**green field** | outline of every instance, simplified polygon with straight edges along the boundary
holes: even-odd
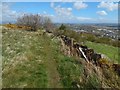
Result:
[[[85,44],[89,47],[95,50],[96,52],[104,54],[112,60],[112,61],[120,63],[120,58],[119,60],[120,55],[120,51],[119,53],[120,48],[115,47],[104,44],[97,43],[91,42],[86,42]]]

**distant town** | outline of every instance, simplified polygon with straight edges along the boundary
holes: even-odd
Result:
[[[120,34],[119,29],[117,24],[64,24],[67,26],[72,30],[75,30],[77,32],[83,32],[90,33],[103,37],[109,37],[113,39],[117,39],[120,40],[119,32]],[[62,25],[58,23],[54,25],[61,26],[59,25]]]

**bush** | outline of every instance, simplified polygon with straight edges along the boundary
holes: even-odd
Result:
[[[110,67],[112,64],[113,63],[109,63],[111,62],[104,58],[101,58],[98,62],[100,66],[106,66]]]
[[[46,29],[50,29],[51,25],[52,27],[52,22],[51,21],[48,17],[44,17],[37,14],[33,15],[33,14],[28,15],[27,13],[26,15],[22,15],[24,16],[18,18],[17,21],[17,25],[20,26],[26,26],[31,27],[31,31],[35,31],[41,27],[44,27]]]
[[[40,27],[41,23],[40,20],[41,18],[38,14],[36,15],[29,14],[31,15],[25,15],[21,17],[20,16],[17,20],[17,25],[23,26],[27,26],[31,27],[32,32],[33,31],[35,31]]]
[[[66,30],[66,26],[62,24],[59,28],[59,30]]]
[[[43,28],[46,29],[47,32],[53,32],[51,30],[55,29],[54,28],[54,24],[53,26],[51,19],[47,17],[44,17],[43,24]]]

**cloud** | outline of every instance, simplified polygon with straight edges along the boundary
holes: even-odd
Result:
[[[106,15],[108,14],[104,11],[97,11],[96,13],[102,16]]]
[[[65,17],[60,16],[62,17],[59,17],[55,15],[48,15],[50,14],[46,15],[50,18],[51,18],[52,21],[56,23],[79,23],[86,22],[90,22],[94,19],[87,17],[79,17],[72,15],[68,17],[64,16]]]
[[[104,8],[110,11],[117,10],[118,8],[118,3],[110,2],[105,2],[103,1],[96,7],[100,8]]]
[[[58,16],[70,16],[72,13],[72,8],[65,8],[58,6],[54,8],[55,11]]]
[[[78,10],[88,7],[88,5],[82,2],[75,2],[73,6],[75,7],[73,8],[76,8]]]
[[[45,14],[47,14],[47,12],[45,11],[42,12]]]
[[[2,21],[2,4],[0,4],[0,21]]]
[[[56,6],[55,3],[51,2],[50,4],[51,8],[53,8],[54,9],[57,16],[63,16],[61,17],[67,16],[67,17],[72,15],[72,8],[70,7],[62,7],[59,5]]]
[[[118,20],[116,19],[110,18],[112,19],[100,17],[96,19],[97,22],[102,23],[110,23],[110,22],[114,23],[118,23]]]
[[[53,8],[54,6],[54,2],[51,2],[50,6]]]
[[[59,22],[59,23],[78,23],[79,22],[89,21],[93,19],[88,17],[81,17],[79,16],[80,17],[73,15],[72,10],[74,9],[70,7],[61,7],[60,5],[55,6],[55,3],[54,3],[54,7],[52,7],[55,10],[56,15],[50,15],[49,14],[47,16],[51,18],[53,22]],[[86,7],[86,3],[85,6],[82,6],[82,9],[83,7],[85,8]],[[81,4],[84,5],[84,3]],[[79,2],[80,3],[80,2]],[[80,4],[79,5],[80,5]],[[52,6],[53,6],[53,5]]]
[[[77,17],[77,20],[83,21],[88,20],[92,20],[92,18],[84,17]]]
[[[16,20],[18,17],[23,15],[25,13],[14,11],[16,10],[11,10],[10,6],[13,4],[10,3],[2,3],[2,15],[1,13],[2,17],[2,22],[11,22],[12,20],[12,22],[16,21]]]

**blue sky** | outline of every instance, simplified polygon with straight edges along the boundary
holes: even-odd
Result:
[[[15,21],[17,17],[18,17],[24,14],[25,13],[38,14],[42,15],[47,16],[54,22],[61,23],[117,23],[118,19],[118,4],[113,2],[15,2],[13,3],[3,3],[2,6],[2,20],[5,21]]]

